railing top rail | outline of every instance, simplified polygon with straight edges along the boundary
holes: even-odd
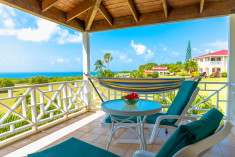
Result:
[[[229,82],[212,82],[203,81],[199,82],[199,84],[229,84]]]
[[[87,82],[87,80],[76,80],[72,81],[68,81],[58,82],[51,83],[37,84],[30,85],[20,86],[6,87],[0,88],[0,91],[12,90],[13,89],[25,88],[40,87],[51,85],[54,85],[67,83],[82,82]]]

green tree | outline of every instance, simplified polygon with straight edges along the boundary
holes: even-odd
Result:
[[[6,78],[2,78],[1,80],[0,78],[0,87],[8,87],[15,86],[14,82],[10,79]]]
[[[174,74],[175,76],[175,73],[180,72],[180,65],[176,64],[172,64],[169,69],[169,72]]]
[[[37,76],[33,78],[31,78],[30,83],[31,84],[38,84],[49,83],[49,81],[48,77],[41,76]]]
[[[108,63],[108,71],[109,69],[109,62],[112,61],[113,58],[110,53],[106,53],[104,56],[104,60],[107,65]]]
[[[159,77],[159,73],[157,72],[153,72],[152,74],[152,78],[158,78]]]
[[[191,52],[191,46],[190,41],[189,39],[187,50],[185,62],[188,62],[191,57],[192,59]]]
[[[181,61],[177,61],[176,64],[181,65],[182,65],[182,62]]]
[[[114,77],[115,74],[111,71],[109,70],[105,70],[101,72],[100,76],[103,77]]]
[[[103,70],[104,67],[105,69],[104,62],[100,60],[97,60],[95,64],[93,65],[97,66],[95,68],[95,72],[98,72],[99,74],[100,75]]]
[[[191,72],[198,69],[198,65],[197,62],[196,62],[192,60],[187,62],[184,64],[184,70],[187,71]]]

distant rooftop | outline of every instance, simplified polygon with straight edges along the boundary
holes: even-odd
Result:
[[[212,56],[228,56],[228,50],[220,50],[222,51],[218,51],[211,53],[199,56],[192,58],[190,59],[203,58],[201,57]]]

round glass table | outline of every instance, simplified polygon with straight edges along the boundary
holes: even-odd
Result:
[[[113,136],[118,129],[123,128],[127,128],[131,130],[138,136],[140,143],[141,148],[146,151],[146,141],[144,135],[144,123],[147,116],[150,115],[155,114],[161,111],[162,107],[162,105],[154,101],[146,100],[140,100],[134,105],[128,105],[122,100],[119,99],[115,100],[107,101],[101,104],[101,110],[105,112],[110,115],[112,123],[111,126],[110,131],[110,135],[106,149],[108,150],[110,143],[112,140]],[[122,117],[119,116],[124,116]],[[137,128],[135,129],[132,128]]]

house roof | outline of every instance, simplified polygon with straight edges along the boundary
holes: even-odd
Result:
[[[142,26],[184,21],[214,17],[225,16],[229,15],[232,10],[235,9],[235,0],[0,0],[0,3],[7,5],[34,15],[51,21],[73,29],[82,32],[96,32]]]
[[[190,59],[203,58],[201,57],[212,56],[228,56],[228,50],[222,50],[220,51],[219,51],[207,54],[199,56],[192,58]]]

